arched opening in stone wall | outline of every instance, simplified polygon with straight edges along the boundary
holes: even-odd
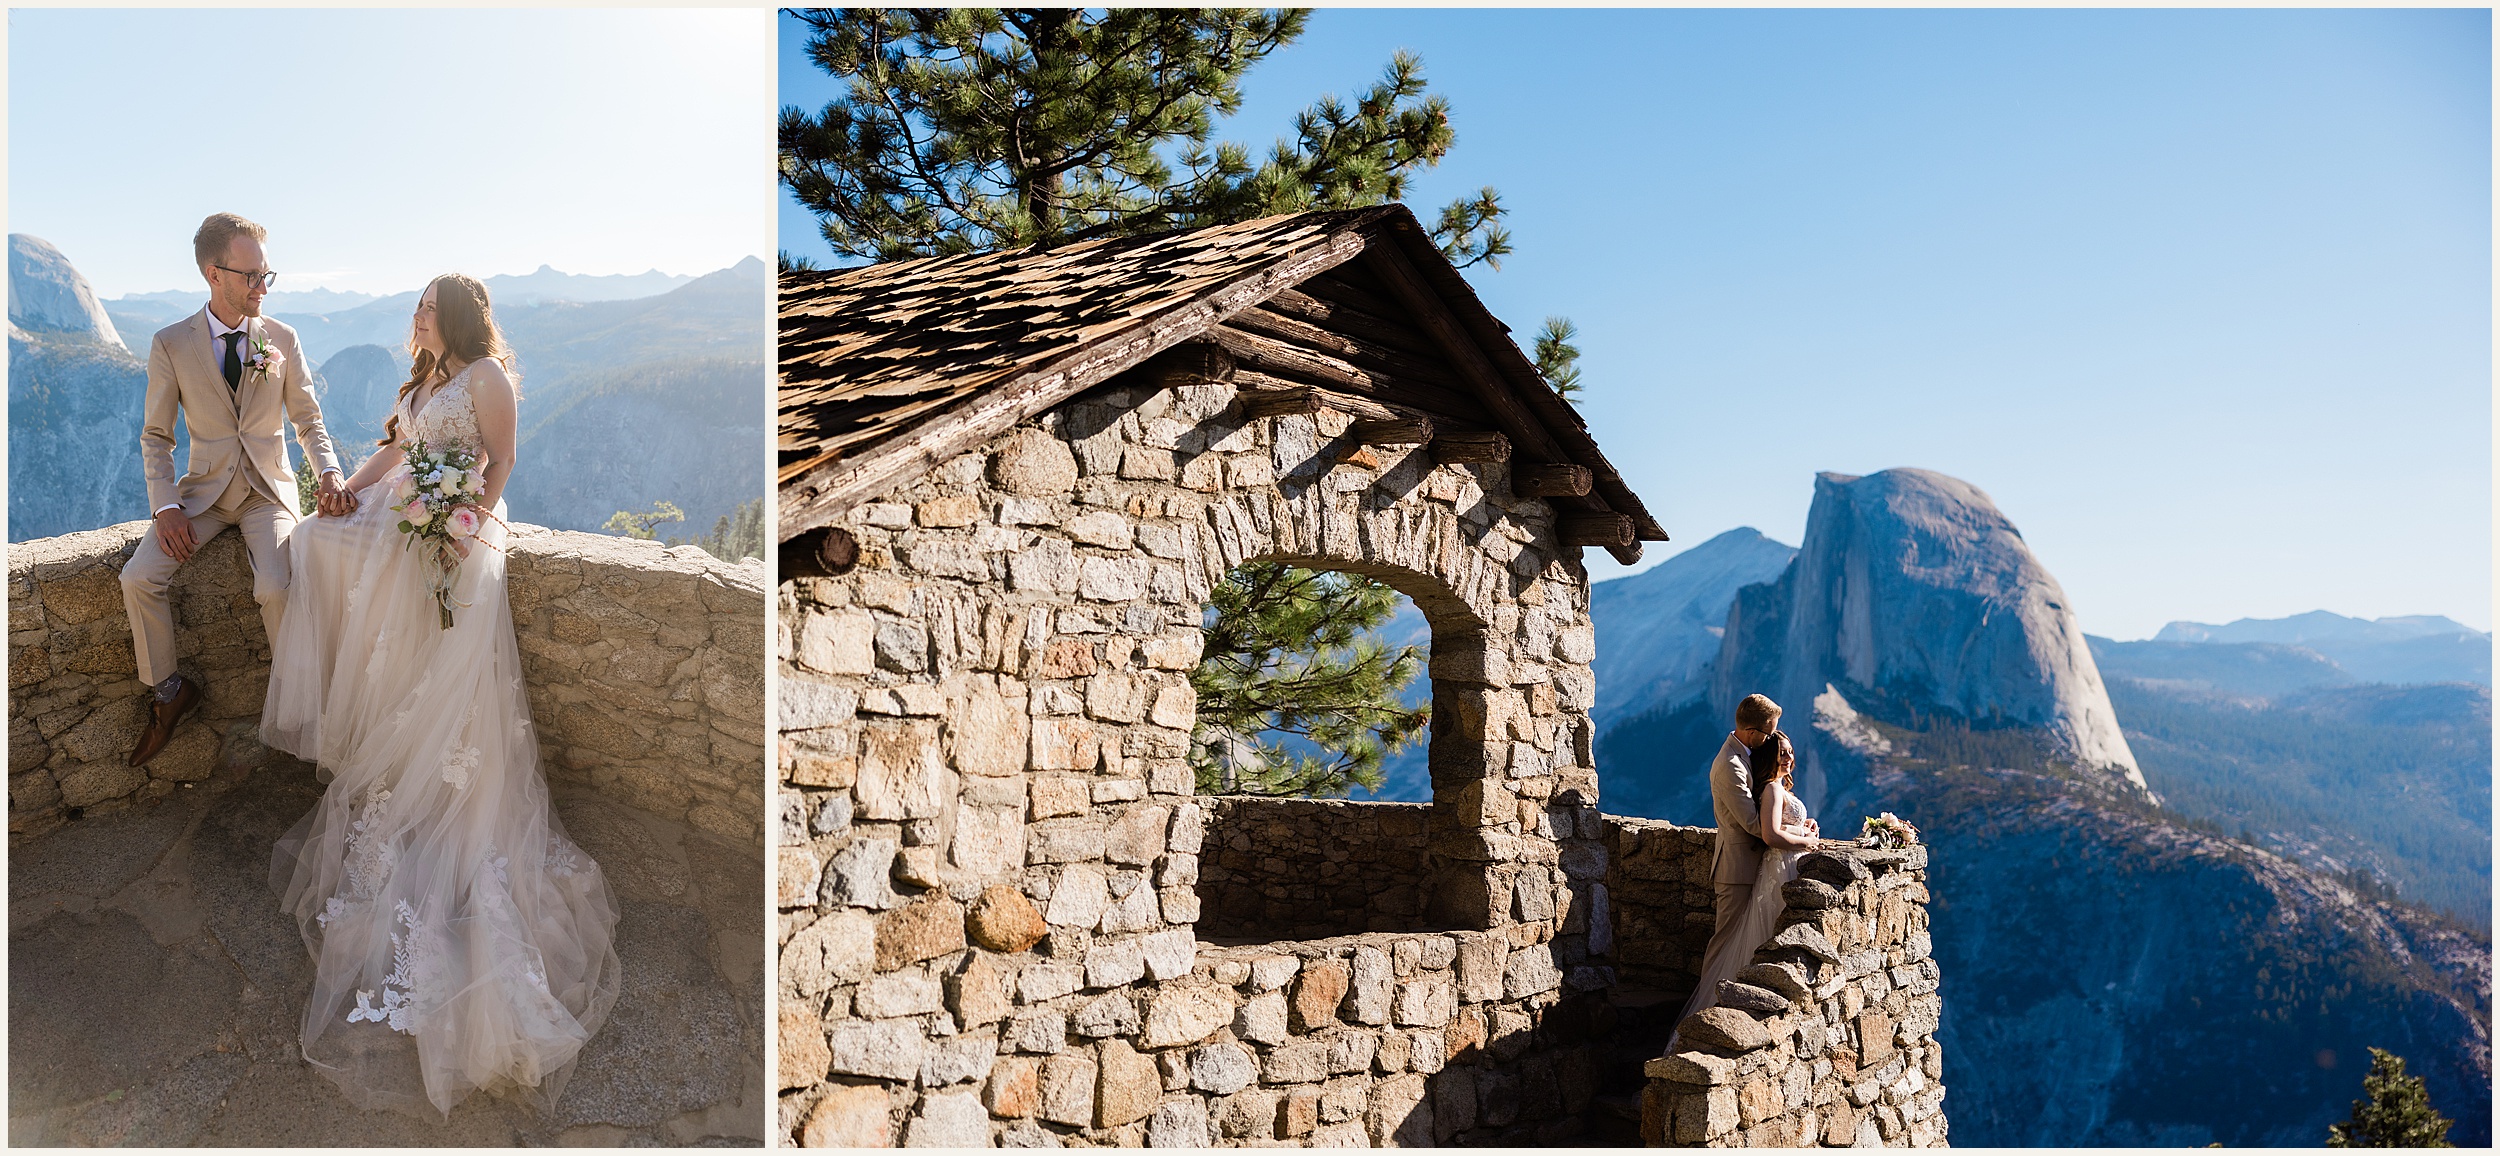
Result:
[[[1474,763],[1455,752],[1483,737],[1439,704],[1433,661],[1437,646],[1454,654],[1481,647],[1482,627],[1460,602],[1428,577],[1397,569],[1323,558],[1253,560],[1229,571],[1206,608],[1206,647],[1195,677],[1199,714],[1191,755],[1198,793],[1209,801],[1209,826],[1199,869],[1200,937],[1216,941],[1304,940],[1367,932],[1450,930],[1480,925],[1440,897],[1482,891],[1474,865],[1445,862],[1435,849],[1437,799],[1465,795],[1465,785],[1430,771],[1436,761],[1457,772]]]

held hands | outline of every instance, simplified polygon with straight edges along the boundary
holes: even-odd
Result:
[[[320,477],[316,486],[316,513],[321,516],[342,517],[353,514],[359,505],[354,492],[346,487],[335,471],[325,471]]]
[[[189,516],[177,505],[157,512],[154,516],[160,546],[176,563],[188,563],[198,545]]]

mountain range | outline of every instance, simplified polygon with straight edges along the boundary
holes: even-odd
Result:
[[[263,311],[297,327],[307,355],[319,362],[348,345],[364,343],[404,348],[408,318],[422,289],[384,295],[317,288],[308,290],[273,290],[264,296]],[[597,275],[567,274],[544,264],[530,274],[489,276],[482,280],[498,313],[520,306],[558,302],[587,303],[640,299],[662,295],[696,279],[652,270],[641,274]],[[104,311],[120,325],[133,353],[144,358],[148,338],[157,329],[200,309],[205,303],[204,289],[187,288],[126,295],[101,301]]]
[[[597,530],[618,510],[646,511],[663,499],[684,510],[688,538],[762,495],[770,397],[769,269],[750,258],[705,276],[576,277],[545,268],[524,277],[488,279],[499,322],[515,352],[522,390],[517,469],[506,498],[516,519],[558,528]],[[10,262],[10,539],[23,540],[144,517],[144,491],[135,460],[145,377],[144,353],[154,331],[200,308],[201,295],[150,294],[98,302],[66,257],[38,238],[13,233]],[[356,302],[329,313],[269,312],[296,329],[314,370],[327,426],[349,467],[370,453],[408,371],[404,345],[413,292]],[[649,296],[614,295],[656,288]]]

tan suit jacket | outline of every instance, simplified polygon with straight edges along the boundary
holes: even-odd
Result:
[[[1713,759],[1709,774],[1717,833],[1714,842],[1713,883],[1747,886],[1754,884],[1766,846],[1760,835],[1759,800],[1755,794],[1748,749],[1731,732]]]
[[[245,369],[239,385],[230,391],[221,369],[221,352],[210,338],[206,316],[198,312],[156,333],[151,346],[141,439],[141,448],[150,512],[178,503],[187,515],[196,518],[215,504],[239,475],[254,490],[292,512],[296,506],[296,489],[284,441],[286,422],[294,422],[299,443],[318,473],[340,468],[312,389],[310,371],[292,328],[271,318],[250,318],[242,355],[248,361],[254,344],[264,341],[284,359],[274,373]],[[191,434],[187,470],[177,478],[173,460],[177,411]]]

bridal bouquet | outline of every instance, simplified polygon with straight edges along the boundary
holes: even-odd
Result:
[[[1915,826],[1887,810],[1878,816],[1864,819],[1861,841],[1883,848],[1898,848],[1918,844],[1919,833]]]
[[[397,527],[432,565],[434,590],[443,630],[453,626],[452,584],[462,557],[453,543],[458,540],[474,540],[491,514],[482,513],[474,503],[485,487],[485,477],[475,455],[456,447],[436,451],[420,440],[411,442],[405,452],[406,473],[397,486],[390,509],[402,515]]]

